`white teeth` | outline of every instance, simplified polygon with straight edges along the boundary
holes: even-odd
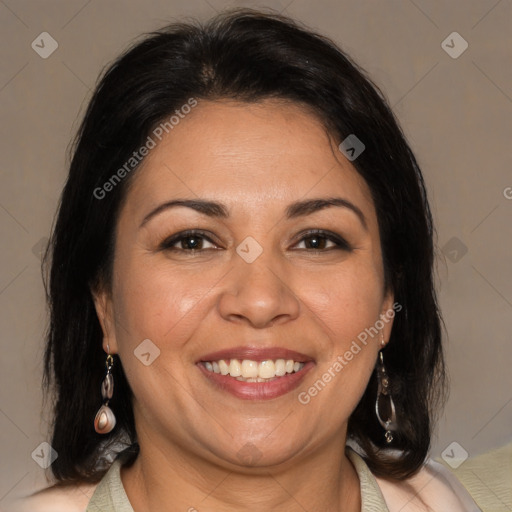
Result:
[[[277,359],[275,363],[275,375],[278,376],[284,376],[286,373],[286,364],[284,359]]]
[[[258,377],[266,379],[275,377],[275,365],[273,361],[271,360],[261,361],[258,367]]]
[[[220,373],[223,375],[227,375],[229,372],[229,367],[225,360],[221,360],[217,363],[219,364]]]
[[[299,371],[303,368],[305,363],[282,359],[272,360],[266,360],[259,362],[245,359],[241,362],[236,359],[231,359],[228,364],[228,360],[223,360],[207,362],[203,363],[207,370],[216,373],[233,377],[240,381],[251,382],[264,382]]]
[[[247,360],[246,359],[242,361],[242,365],[241,366],[242,372],[241,376],[245,378],[257,378],[258,376],[258,365],[257,361]]]
[[[240,362],[236,359],[231,359],[231,361],[229,367],[229,372],[230,376],[235,377],[240,377],[242,374],[241,366]]]
[[[251,378],[237,377],[236,380],[252,383],[257,382],[266,382],[275,379],[271,379],[257,378]]]

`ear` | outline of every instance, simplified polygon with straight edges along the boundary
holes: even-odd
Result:
[[[111,294],[104,285],[97,286],[91,286],[90,288],[98,319],[100,323],[103,333],[103,348],[106,353],[114,354],[118,352],[117,342],[115,332],[115,323],[112,298]]]
[[[402,307],[399,303],[395,303],[394,299],[394,295],[393,291],[389,290],[386,294],[384,298],[380,315],[380,318],[384,324],[382,331],[384,339],[386,344],[388,343],[390,338],[395,314],[401,311]]]

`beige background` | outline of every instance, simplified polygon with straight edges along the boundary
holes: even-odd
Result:
[[[231,3],[220,0],[107,0],[72,0],[50,1],[0,0],[0,108],[1,112],[0,209],[1,240],[0,307],[2,346],[0,400],[1,463],[0,508],[11,495],[44,483],[44,473],[30,455],[47,437],[47,425],[41,414],[41,371],[42,335],[46,317],[38,253],[48,234],[66,172],[66,148],[101,69],[136,36],[182,16],[207,17],[228,6],[266,5],[293,16],[333,38],[366,69],[384,91],[399,118],[423,168],[438,229],[440,299],[448,334],[446,350],[451,379],[451,394],[431,452],[436,457],[455,440],[472,456],[512,440],[512,339],[509,326],[512,315],[512,187],[511,127],[512,123],[512,9],[511,0],[387,1],[294,0]],[[50,33],[60,46],[48,59],[42,59],[30,45],[43,30]],[[444,51],[440,43],[455,30],[470,44],[467,50],[455,60]]]

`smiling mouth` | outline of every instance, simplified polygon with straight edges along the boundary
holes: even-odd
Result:
[[[274,399],[287,394],[299,386],[306,376],[308,372],[314,368],[316,363],[312,357],[297,351],[277,346],[265,347],[247,344],[242,346],[227,348],[206,354],[196,361],[196,365],[209,383],[222,392],[226,392],[240,399],[257,401]]]
[[[300,371],[304,366],[305,362],[299,362],[292,359],[281,359],[257,361],[246,359],[241,360],[237,359],[222,359],[215,361],[201,361],[200,363],[209,372],[230,377],[242,382],[255,383],[269,382]]]

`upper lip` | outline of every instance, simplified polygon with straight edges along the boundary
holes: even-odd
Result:
[[[266,360],[274,360],[278,359],[293,360],[296,362],[304,362],[313,361],[312,357],[306,355],[293,350],[280,347],[269,347],[240,346],[226,349],[207,354],[201,357],[197,362],[202,362],[235,359],[242,360],[246,359],[260,362]]]

